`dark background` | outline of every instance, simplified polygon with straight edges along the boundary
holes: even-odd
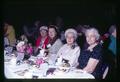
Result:
[[[92,25],[99,29],[101,33],[105,33],[110,25],[112,24],[116,24],[116,12],[117,6],[114,0],[113,1],[111,0],[107,1],[103,0],[67,0],[46,0],[48,1],[44,0],[3,0],[2,3],[2,16],[3,21],[9,20],[10,22],[14,27],[17,33],[17,35],[19,35],[22,27],[23,27],[24,24],[32,25],[35,20],[39,20],[43,22],[44,24],[48,24],[49,21],[54,21],[57,16],[61,16],[63,18],[64,26],[75,26],[79,24],[85,24]]]

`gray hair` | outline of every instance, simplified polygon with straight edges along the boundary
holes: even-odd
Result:
[[[86,37],[87,35],[87,34],[91,32],[94,33],[94,34],[96,38],[97,41],[100,37],[100,35],[97,29],[95,28],[90,28],[86,30],[85,35]]]
[[[76,41],[77,37],[77,31],[75,29],[69,28],[71,29],[67,29],[65,32],[65,38],[66,38],[68,33],[72,33]]]

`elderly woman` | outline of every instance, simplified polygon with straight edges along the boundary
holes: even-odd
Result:
[[[49,38],[49,44],[47,45],[48,51],[48,58],[49,56],[48,60],[49,58],[49,63],[54,63],[55,62],[55,58],[58,51],[61,47],[62,45],[62,43],[58,36],[58,34],[57,27],[53,25],[50,25],[48,30]]]
[[[34,53],[37,54],[38,54],[37,51],[38,53],[38,48],[43,49],[45,49],[47,47],[49,39],[48,36],[48,27],[46,26],[41,26],[40,29],[40,34],[36,41],[35,45],[36,43],[36,45]]]
[[[73,29],[68,29],[67,31],[66,29],[65,35],[66,41],[67,43],[63,45],[60,49],[57,54],[58,58],[57,59],[56,65],[68,67],[68,66],[72,67],[76,67],[78,64],[78,58],[80,54],[80,48],[77,44],[76,42],[77,36],[77,32]]]
[[[48,43],[48,27],[46,26],[41,26],[40,29],[40,36],[37,38],[36,43],[36,47],[38,47],[45,48]]]
[[[79,68],[84,70],[85,71],[94,75],[96,79],[97,78],[102,78],[101,68],[102,64],[102,60],[101,62],[102,58],[102,51],[101,53],[102,49],[101,45],[96,41],[98,40],[100,36],[97,30],[98,29],[92,28],[88,29],[87,29],[85,33],[87,44],[88,42],[88,47],[87,47],[81,51],[81,53],[79,59],[78,58],[79,64]]]

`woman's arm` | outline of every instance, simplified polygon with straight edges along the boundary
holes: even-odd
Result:
[[[100,60],[102,56],[102,49],[101,45],[96,46],[97,44],[98,43],[94,44],[95,45],[91,46],[92,51],[90,50],[91,51],[91,55],[86,66],[83,70],[85,70],[87,72],[92,73],[95,69]],[[94,49],[93,50],[93,48],[94,48]]]
[[[50,50],[50,54],[57,54],[58,50],[59,51],[63,44],[62,43],[60,40],[57,40],[51,47],[49,50]]]
[[[99,60],[92,58],[90,58],[87,64],[87,65],[83,70],[89,73],[92,73],[95,69],[97,65],[99,62]]]

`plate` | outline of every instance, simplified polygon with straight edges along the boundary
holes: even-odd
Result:
[[[87,72],[80,69],[75,69],[74,72],[79,73],[85,73]]]

